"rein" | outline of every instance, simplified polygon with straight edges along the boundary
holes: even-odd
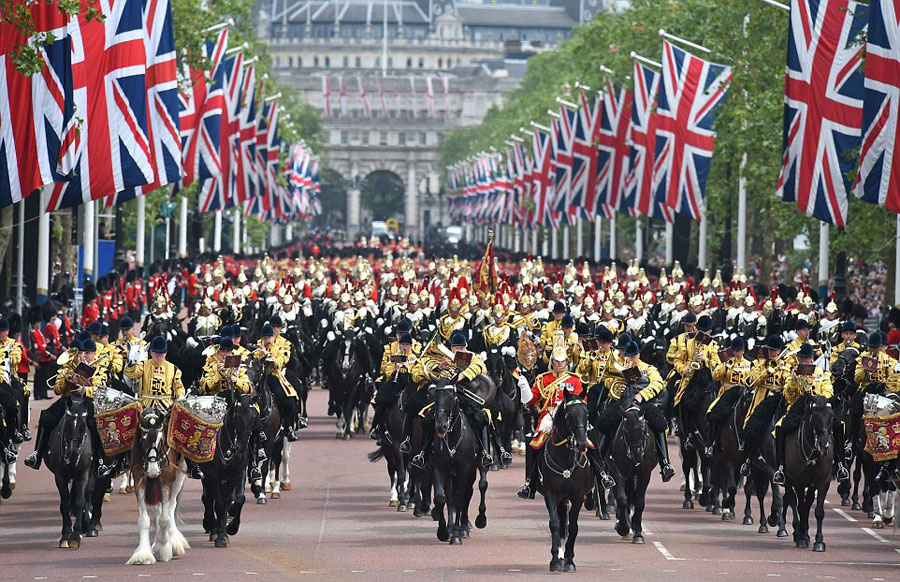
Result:
[[[450,425],[448,430],[444,437],[442,437],[436,434],[435,435],[439,440],[439,444],[442,443],[447,447],[448,453],[451,459],[454,457],[458,449],[460,443],[465,435],[466,424],[463,424],[461,419],[462,415],[457,406],[457,412],[454,418],[452,409],[448,414],[450,421]],[[455,426],[459,426],[459,433],[455,445],[451,447],[447,441],[447,437],[452,435]],[[452,387],[447,387],[438,389],[448,390],[455,389]],[[437,414],[437,409],[434,413]]]
[[[555,423],[550,435],[550,443],[553,447],[544,446],[543,456],[545,464],[550,471],[564,479],[569,479],[577,469],[583,469],[587,466],[588,458],[586,454],[578,454],[575,449],[575,445],[572,433],[561,441],[555,441],[554,437],[557,433]],[[567,468],[562,466],[554,461],[550,453],[551,448],[564,446],[562,445],[567,445],[567,449],[572,452],[572,464]],[[562,404],[564,411],[569,405],[578,404],[586,407],[586,403],[582,400],[578,399],[568,401]],[[577,425],[576,429],[586,428],[583,425]]]
[[[624,428],[624,422],[620,425],[619,430],[622,434],[622,438],[625,444],[625,450],[627,458],[634,462],[638,461],[633,457],[632,452],[633,444],[629,442],[628,435]],[[648,431],[646,430],[642,432],[642,440],[640,444],[640,456],[643,457],[645,449],[648,443]],[[636,406],[632,406],[625,411],[626,414],[633,410],[640,412],[640,408]],[[641,414],[641,419],[646,426],[646,421]]]

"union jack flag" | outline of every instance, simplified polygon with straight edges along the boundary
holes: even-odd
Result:
[[[623,204],[630,151],[627,138],[632,112],[632,93],[623,87],[616,89],[611,80],[607,76],[604,96],[596,101],[603,103],[601,119],[598,125],[598,162],[596,166],[596,181],[597,199],[603,216],[608,217],[621,208],[631,208]]]
[[[783,149],[782,166],[775,194],[785,202],[795,202],[800,209],[820,220],[841,227],[845,225],[847,210],[847,192],[853,187],[847,175],[855,161],[849,154],[860,145],[863,98],[863,73],[858,67],[863,47],[856,40],[865,27],[865,10],[863,6],[850,0],[791,0],[787,69],[785,79],[785,104],[783,120]]]
[[[628,171],[625,179],[624,194],[619,203],[619,211],[634,216],[640,214],[672,222],[671,210],[663,204],[657,201],[653,194],[654,190],[653,173],[655,148],[657,141],[656,133],[659,114],[655,110],[660,74],[656,71],[638,62],[634,62],[633,87],[633,103],[628,131],[628,141],[630,145]]]
[[[107,198],[108,207],[134,198],[138,195],[149,192],[163,185],[179,182],[182,175],[182,164],[176,55],[170,4],[168,0],[157,0],[144,5],[144,28],[147,65],[146,82],[148,97],[148,117],[152,164],[157,178],[152,182],[136,188],[129,188]]]
[[[255,65],[251,63],[245,67],[241,93],[240,122],[240,161],[237,165],[237,177],[238,199],[244,201],[257,195],[255,167],[256,143],[256,128],[259,122],[259,110],[257,103],[260,93],[257,88],[255,77]]]
[[[658,184],[658,200],[679,213],[700,221],[704,219],[706,182],[713,153],[716,133],[713,129],[717,107],[723,102],[733,74],[731,67],[708,62],[664,41],[662,74],[657,107],[658,118],[654,183]]]
[[[225,70],[223,64],[227,43],[228,29],[219,32],[215,42],[207,41],[204,45],[204,53],[211,63],[210,83],[207,83],[204,71],[191,69],[188,74],[192,86],[180,95],[181,108],[180,112],[184,174],[182,185],[186,186],[195,181],[203,182],[221,175],[220,147],[221,121],[224,105]]]
[[[900,213],[900,152],[896,145],[900,132],[900,32],[900,0],[873,0],[870,6],[865,63],[865,91],[862,122],[863,134],[856,194],[865,201],[882,205],[892,212]]]
[[[552,152],[555,165],[555,202],[553,206],[555,212],[565,225],[574,223],[574,211],[577,206],[572,187],[572,177],[575,171],[575,165],[576,161],[573,154],[573,137],[576,114],[561,106],[559,119],[553,118],[551,125],[551,130],[553,148]]]
[[[89,21],[83,13],[71,29],[72,47],[72,67],[75,109],[82,121],[74,173],[69,182],[56,184],[48,202],[48,212],[106,197],[128,188],[150,183],[155,179],[147,120],[146,61],[142,0],[101,0],[99,4],[103,20],[95,18]]]
[[[68,33],[68,18],[63,16],[55,4],[34,4],[30,9],[37,34],[52,33],[54,40],[50,45],[37,45],[42,67],[41,72],[29,78],[20,74],[12,62],[10,53],[17,44],[29,42],[9,24],[0,22],[0,207],[6,207],[28,196],[34,190],[55,180],[60,181],[72,169],[61,163],[61,141],[65,128],[73,122],[74,114],[71,60],[71,40]]]
[[[597,171],[599,160],[599,152],[596,145],[600,138],[600,129],[602,114],[601,98],[595,98],[592,104],[583,91],[579,92],[580,107],[578,111],[578,121],[573,148],[575,157],[579,159],[581,163],[579,171],[573,174],[573,189],[582,193],[582,214],[593,222],[595,216],[607,216],[598,196],[597,183]]]
[[[218,151],[219,175],[204,180],[199,201],[200,211],[204,213],[211,211],[228,209],[234,206],[236,202],[242,203],[242,200],[236,200],[238,174],[237,167],[240,161],[240,120],[241,90],[243,78],[242,63],[242,52],[238,51],[234,54],[225,56],[220,68],[223,72],[224,82],[220,114],[216,117],[220,120]]]
[[[559,223],[551,206],[552,198],[552,185],[551,170],[553,158],[550,135],[535,128],[533,132],[533,153],[532,194],[536,210],[535,221],[538,225],[556,228]]]

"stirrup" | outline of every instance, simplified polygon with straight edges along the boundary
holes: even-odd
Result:
[[[301,416],[298,418],[297,427],[299,429],[303,429],[307,428],[309,424],[308,422],[308,418],[305,416]]]
[[[776,485],[784,485],[785,481],[785,476],[783,472],[783,467],[780,465],[773,475],[772,479],[772,483]]]
[[[424,451],[421,451],[412,458],[410,462],[411,465],[419,469],[425,469],[425,462]]]
[[[295,442],[299,439],[298,438],[294,430],[289,428],[285,432],[286,439],[290,442]]]
[[[14,444],[21,444],[25,440],[23,435],[20,431],[16,430],[15,430],[12,435],[12,439],[11,439]]]
[[[485,452],[484,454],[483,452],[481,459],[481,463],[483,468],[487,468],[491,466],[493,463],[493,458],[490,454]]]
[[[248,478],[252,482],[258,481],[262,479],[262,475],[260,470],[258,466],[252,466],[249,470]]]
[[[689,435],[684,439],[683,443],[682,443],[685,450],[686,451],[690,452],[695,450],[695,447],[691,438],[691,434],[687,434]]]
[[[739,471],[742,476],[746,477],[750,475],[750,466],[749,462],[745,461],[741,466]]]
[[[407,454],[411,452],[410,443],[410,437],[406,437],[399,446],[399,451],[402,453]]]
[[[103,479],[111,478],[115,477],[117,467],[115,462],[111,465],[105,465],[102,461],[98,463],[97,476]]]
[[[268,457],[265,451],[264,447],[260,447],[257,452],[257,457],[256,462],[259,463],[263,463],[267,461]]]
[[[612,489],[616,484],[614,478],[605,472],[600,472],[600,485],[605,489]]]
[[[30,456],[25,459],[24,464],[29,467],[36,470],[40,468],[41,462],[38,458],[37,452],[33,452]]]
[[[370,429],[369,434],[369,438],[372,440],[379,440],[378,438],[377,427],[373,427]]]
[[[715,453],[715,444],[708,446],[706,452],[706,457],[707,459],[711,459],[714,457]]]
[[[25,441],[27,442],[32,440],[32,436],[30,431],[26,428],[23,432],[23,436]]]
[[[512,460],[512,456],[510,452],[504,450],[501,454],[501,461],[505,463],[510,463]]]
[[[517,496],[522,499],[529,499],[531,494],[531,490],[530,483],[526,482],[517,492]]]
[[[836,477],[839,482],[849,482],[850,478],[850,474],[846,467],[845,467],[843,463],[838,463]]]
[[[665,463],[661,468],[662,481],[667,482],[671,480],[675,475],[675,470],[671,463]]]
[[[5,456],[7,464],[11,464],[15,463],[18,458],[18,454],[13,445],[9,445],[5,450]]]
[[[202,480],[205,476],[199,466],[194,463],[190,468],[188,474],[189,478],[193,479]]]

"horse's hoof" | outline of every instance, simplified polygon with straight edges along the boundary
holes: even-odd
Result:
[[[462,538],[465,539],[469,539],[471,536],[471,531],[470,527],[464,527],[462,531]]]
[[[550,563],[549,570],[555,573],[559,572],[563,572],[563,565],[562,561],[555,557]]]
[[[348,433],[344,435],[342,437],[344,441],[348,441],[351,440],[352,436],[350,433]]]
[[[623,539],[630,534],[630,527],[623,522],[618,522],[615,527],[616,533],[620,535]]]
[[[861,510],[862,508],[858,501],[853,501],[851,505],[851,509],[854,510]]]
[[[121,487],[117,490],[120,495],[124,495],[128,494],[127,488]]]
[[[632,544],[637,545],[641,545],[645,543],[644,538],[642,535],[634,535],[632,539]]]
[[[686,490],[686,486],[683,482],[680,486],[679,491],[684,492]]]
[[[448,541],[450,537],[449,535],[449,531],[445,528],[438,528],[437,533],[437,537],[440,541],[444,542]]]
[[[610,520],[610,515],[609,513],[604,511],[603,513],[602,511],[599,517],[601,520],[607,521]]]
[[[630,532],[622,536],[622,540],[625,541],[633,541],[633,534]]]
[[[417,508],[415,508],[413,512],[414,517],[423,517],[425,514],[426,513],[421,511]]]
[[[570,560],[566,560],[564,567],[564,572],[568,573],[572,573],[576,572],[576,567],[574,562]]]
[[[399,503],[399,500],[393,499],[389,501],[389,507],[398,507]]]
[[[226,540],[230,536],[236,535],[239,531],[240,523],[233,520],[226,526]]]
[[[846,497],[845,497],[841,499],[841,506],[844,507],[849,507],[851,504],[850,499]]]
[[[684,501],[683,505],[683,509],[694,509],[694,505],[693,501],[688,499]]]
[[[746,525],[753,525],[754,521],[752,517],[750,516],[746,516],[743,518],[742,525],[748,526]]]
[[[768,526],[764,523],[759,526],[758,531],[759,534],[768,534],[769,530]]]
[[[292,483],[288,481],[289,482],[282,481],[281,484],[281,490],[284,491],[288,491],[292,490]]]
[[[733,513],[731,511],[723,510],[721,514],[722,521],[734,521],[735,517]]]
[[[266,483],[265,488],[265,493],[271,493],[273,490],[272,484],[270,483]]]
[[[344,435],[344,433],[342,432],[337,432],[335,435],[335,439],[342,439]]]
[[[281,497],[281,495],[279,491],[273,491],[271,494],[271,498],[274,499],[280,499]]]
[[[883,529],[884,527],[884,522],[879,519],[875,519],[877,520],[873,520],[872,527],[874,529]]]
[[[805,549],[809,547],[809,542],[806,540],[800,540],[795,543],[795,546],[799,549]]]
[[[109,502],[111,501],[111,497],[109,493],[108,492],[104,494],[103,498],[103,502]]]
[[[449,539],[449,544],[452,545],[461,545],[462,543],[462,539],[458,536],[454,536]]]
[[[767,523],[769,527],[776,527],[778,524],[778,519],[777,515],[773,514],[770,514],[767,519]]]
[[[264,505],[267,504],[267,498],[264,496],[260,497],[258,497],[256,503],[260,505]]]
[[[94,529],[90,529],[86,532],[85,536],[89,538],[99,537],[97,536],[99,535],[98,530]]]
[[[216,535],[214,532],[210,532],[208,541],[211,542],[217,541],[216,540]]]
[[[397,511],[400,512],[406,512],[407,510],[407,505],[405,504],[399,504],[397,507]]]
[[[813,551],[816,552],[825,552],[826,550],[826,544],[823,542],[815,542],[813,547]]]
[[[61,549],[68,549],[69,547],[69,543],[68,539],[62,539],[59,541],[58,548]]]
[[[71,549],[76,550],[80,549],[81,543],[80,537],[79,539],[70,539],[68,544],[68,548]]]
[[[227,541],[224,539],[215,539],[215,547],[218,548],[223,548],[227,547]]]
[[[719,508],[711,504],[709,504],[705,506],[705,511],[713,514],[714,515],[721,515],[722,510]]]
[[[779,529],[776,535],[776,537],[781,538],[788,537],[788,533],[787,530],[782,528],[783,529]]]
[[[475,523],[475,527],[479,529],[483,529],[485,528],[487,523],[487,519],[485,515],[478,515],[476,518]]]

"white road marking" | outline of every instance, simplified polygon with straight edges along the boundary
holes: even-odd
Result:
[[[328,477],[326,481],[326,491],[325,502],[323,508],[320,530],[315,553],[315,557],[319,556],[325,531],[326,520],[326,516],[330,501],[330,489],[334,465],[330,463]]]
[[[256,572],[245,572],[245,575],[258,575],[258,573]]]
[[[196,572],[191,575],[196,576],[203,576],[206,574],[201,572],[200,572]]]
[[[659,541],[653,541],[652,543],[656,548],[667,560],[674,561],[680,561],[685,560],[682,558],[677,558],[671,554],[667,548]]]
[[[766,575],[768,576],[766,577],[779,577],[782,575],[778,573],[770,573]]]
[[[138,574],[138,577],[151,577],[151,574]]]
[[[95,579],[98,577],[95,575],[83,575],[82,578],[85,579]]]
[[[884,543],[888,543],[890,541],[869,528],[861,528],[864,532],[868,534],[877,540]]]
[[[858,520],[841,509],[836,507],[832,509],[838,514],[847,520],[852,522],[856,522]]]
[[[521,569],[509,569],[506,571],[511,572],[521,572]]]

